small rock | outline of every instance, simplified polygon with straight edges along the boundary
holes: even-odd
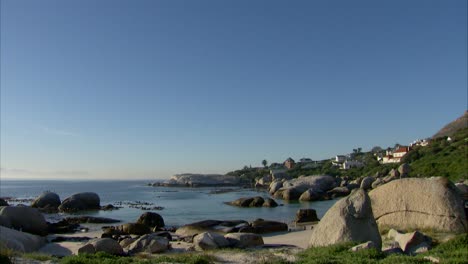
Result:
[[[229,242],[231,246],[238,248],[243,248],[254,247],[264,245],[263,237],[257,234],[249,233],[229,233],[224,236]]]
[[[94,254],[96,251],[93,245],[91,244],[87,244],[78,249],[78,253],[79,255],[84,254]]]
[[[361,250],[374,248],[379,249],[377,245],[372,241],[368,241],[368,242],[363,243],[355,246],[350,249],[350,251],[356,252]]]

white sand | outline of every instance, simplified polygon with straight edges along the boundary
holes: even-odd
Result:
[[[308,245],[310,238],[312,230],[310,229],[306,229],[308,230],[294,231],[281,233],[277,233],[270,235],[264,235],[263,238],[265,244],[276,245],[290,245],[305,249],[309,246]]]

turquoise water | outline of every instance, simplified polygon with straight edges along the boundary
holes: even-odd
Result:
[[[240,219],[249,221],[259,218],[281,221],[288,223],[293,221],[297,210],[301,208],[314,208],[320,218],[337,200],[314,202],[294,202],[288,203],[281,200],[275,200],[282,205],[275,208],[241,208],[225,205],[224,202],[231,201],[241,197],[256,196],[270,197],[267,192],[250,189],[236,189],[236,191],[216,194],[211,193],[215,188],[189,188],[167,187],[155,187],[147,186],[148,181],[93,181],[23,180],[0,180],[0,197],[29,198],[35,198],[44,191],[52,191],[57,193],[62,200],[75,193],[82,192],[95,192],[101,197],[101,205],[112,204],[119,202],[132,202],[136,201],[152,203],[148,207],[159,206],[164,207],[164,210],[157,211],[164,219],[167,226],[178,226],[207,219],[226,220]],[[122,209],[111,211],[86,212],[82,214],[119,219],[125,222],[133,222],[145,211],[124,205]]]

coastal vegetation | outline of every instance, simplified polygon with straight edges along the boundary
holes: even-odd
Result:
[[[432,139],[427,146],[414,146],[402,159],[401,163],[406,163],[410,165],[411,171],[408,176],[413,177],[421,177],[442,176],[454,181],[456,181],[468,178],[468,162],[466,162],[468,150],[468,127],[452,132],[451,137],[445,136]],[[393,169],[397,169],[400,164],[396,163],[387,164],[383,164],[378,161],[376,155],[382,155],[385,151],[379,147],[375,147],[370,151],[362,153],[361,148],[354,149],[352,155],[354,160],[362,163],[365,166],[343,170],[333,164],[333,159],[324,160],[315,162],[317,165],[312,168],[298,164],[285,172],[292,178],[296,178],[302,175],[316,175],[345,176],[354,179],[364,176],[386,175]],[[240,177],[243,182],[252,184],[257,179],[269,174],[276,168],[274,164],[269,167],[257,167],[246,166],[239,170],[228,172],[227,175]],[[399,143],[394,145],[398,147]]]

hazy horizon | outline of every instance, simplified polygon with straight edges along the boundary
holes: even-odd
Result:
[[[429,137],[467,110],[467,2],[463,0],[435,1],[293,1],[113,1],[1,0],[0,5],[1,24],[0,71],[0,175],[2,179],[36,178],[83,179],[163,179],[179,173],[224,173],[247,166],[261,166],[261,161],[282,162],[289,157],[320,160],[347,153],[358,147],[368,151],[375,146],[387,147]]]

